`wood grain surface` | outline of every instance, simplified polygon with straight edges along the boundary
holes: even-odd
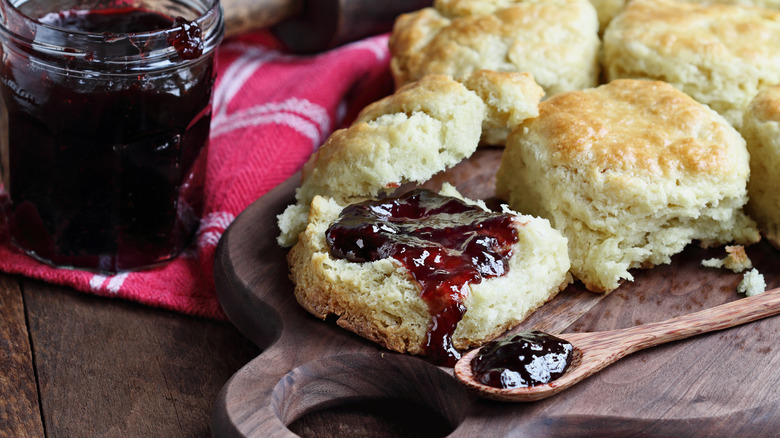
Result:
[[[477,398],[451,376],[452,369],[435,367],[421,359],[389,352],[336,326],[331,320],[320,321],[303,311],[294,300],[282,249],[275,244],[276,228],[275,217],[291,201],[298,181],[293,178],[256,202],[237,218],[220,243],[215,267],[218,295],[229,317],[243,333],[265,351],[234,375],[222,390],[215,406],[212,428],[215,436],[295,436],[291,429],[304,436],[350,436],[343,433],[372,423],[358,418],[385,413],[390,423],[399,406],[421,397],[418,411],[430,414],[399,418],[401,430],[421,430],[427,417],[441,427],[428,436],[580,436],[590,434],[602,436],[650,435],[683,436],[772,436],[780,425],[780,372],[780,352],[775,335],[780,327],[780,318],[775,317],[637,352],[553,398],[525,404],[502,403]],[[702,249],[692,246],[673,258],[672,264],[633,272],[635,279],[608,295],[587,294],[578,283],[569,287],[514,331],[540,327],[554,333],[611,330],[663,320],[739,299],[736,289],[742,275],[700,266],[701,259],[726,255],[723,248]],[[467,196],[488,198],[493,194],[492,176],[500,150],[481,150],[472,159],[437,177],[431,184],[451,181]],[[765,275],[769,288],[780,286],[780,253],[762,242],[746,250],[758,269]],[[306,427],[297,427],[301,419],[306,419]],[[319,422],[324,429],[311,429]]]
[[[38,396],[31,351],[25,319],[23,300],[19,286],[8,277],[0,275],[0,342],[0,371],[0,393],[5,400],[0,409],[0,436],[17,437],[32,437],[43,436],[43,429],[38,401]]]
[[[210,425],[214,403],[221,388],[230,376],[258,354],[259,350],[228,322],[191,317],[122,300],[95,296],[21,277],[0,274],[0,437],[206,437],[211,435]]]
[[[208,357],[223,348],[220,343],[242,343],[241,338],[229,338],[223,324],[201,319],[181,317],[130,303],[122,303],[126,311],[116,312],[116,303],[111,300],[96,301],[84,296],[65,293],[42,282],[26,289],[25,296],[30,314],[31,337],[35,345],[38,380],[47,433],[54,436],[87,436],[204,436],[208,433],[201,418],[210,415],[209,398],[218,391],[219,381],[226,381],[240,357]],[[252,358],[250,346],[246,345],[245,358]],[[203,379],[207,371],[216,375],[214,379]],[[214,366],[214,359],[222,362],[222,366]],[[203,347],[195,349],[191,346],[197,343]]]

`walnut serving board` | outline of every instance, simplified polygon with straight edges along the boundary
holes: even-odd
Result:
[[[502,403],[480,399],[456,381],[450,368],[435,366],[419,358],[390,352],[337,326],[333,321],[314,318],[297,305],[287,273],[286,250],[277,246],[276,215],[294,200],[294,189],[299,183],[297,174],[247,208],[226,231],[217,250],[215,281],[220,302],[233,324],[264,351],[227,381],[215,405],[212,428],[214,436],[267,437],[305,435],[318,436],[358,436],[368,431],[374,436],[446,436],[456,437],[626,435],[671,436],[774,436],[780,426],[780,317],[772,317],[742,326],[707,334],[634,353],[568,390],[549,399],[528,403]],[[704,250],[692,244],[669,265],[631,272],[636,278],[608,295],[591,294],[576,282],[512,331],[538,329],[553,333],[612,330],[662,320],[740,299],[736,289],[742,275],[701,266],[701,259],[726,256],[723,247]],[[473,157],[430,181],[432,189],[446,180],[467,196],[488,199],[493,195],[493,176],[502,152],[498,149],[482,149]],[[780,253],[764,242],[748,247],[747,253],[766,280],[768,289],[780,286]]]

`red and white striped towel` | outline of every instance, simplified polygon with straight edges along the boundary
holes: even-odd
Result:
[[[0,200],[0,271],[42,280],[92,294],[116,297],[193,315],[224,319],[214,288],[212,269],[215,247],[224,230],[244,208],[294,173],[333,130],[350,121],[362,107],[392,91],[386,35],[368,38],[318,55],[296,56],[284,52],[268,32],[256,32],[223,42],[218,54],[218,75],[213,102],[212,128],[204,193],[204,215],[194,243],[173,261],[152,269],[109,276],[78,270],[58,269],[38,262],[14,249],[8,242],[3,205],[8,205]],[[0,187],[0,198],[8,196]]]

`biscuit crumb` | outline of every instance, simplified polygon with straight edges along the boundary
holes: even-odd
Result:
[[[752,262],[746,254],[743,246],[739,245],[725,246],[727,254],[726,258],[720,259],[714,258],[702,260],[701,264],[706,267],[719,268],[725,268],[737,273],[742,272],[753,267]]]
[[[757,269],[753,268],[745,273],[742,280],[737,287],[737,293],[744,294],[749,297],[755,295],[762,293],[766,290],[766,285],[764,277]]]

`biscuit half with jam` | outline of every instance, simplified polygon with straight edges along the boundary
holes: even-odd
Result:
[[[515,326],[571,282],[566,239],[544,219],[521,215],[508,210],[498,213],[488,211],[483,204],[465,200],[452,187],[445,187],[445,194],[417,190],[402,196],[343,206],[332,199],[316,196],[312,203],[307,227],[287,257],[297,300],[306,310],[320,318],[337,315],[337,324],[394,351],[425,355],[437,363],[451,366],[459,356],[458,351],[489,341]]]

